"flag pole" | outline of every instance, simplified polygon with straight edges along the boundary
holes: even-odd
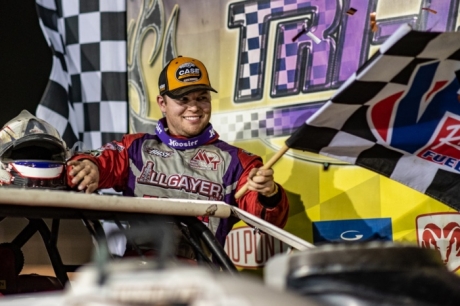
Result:
[[[265,164],[259,169],[263,169],[263,170],[271,168],[286,152],[289,148],[285,143],[282,148]],[[244,195],[248,188],[248,183],[246,183],[235,195],[235,199],[239,199],[242,195]]]

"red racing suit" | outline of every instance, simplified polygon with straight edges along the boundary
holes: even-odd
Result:
[[[240,208],[281,228],[286,224],[289,208],[288,200],[284,189],[280,186],[277,194],[271,197],[265,197],[254,191],[248,191],[236,201],[235,193],[245,185],[249,173],[252,168],[260,168],[263,164],[261,158],[220,140],[218,135],[210,124],[198,137],[185,139],[171,136],[157,128],[157,135],[142,133],[125,135],[121,141],[114,141],[103,146],[96,156],[86,154],[76,155],[71,159],[90,159],[98,166],[100,178],[98,188],[113,188],[127,196],[162,198],[173,198],[222,201]],[[224,245],[226,237],[238,219],[232,217],[224,219],[210,217],[209,220],[203,220],[214,234],[219,242]]]

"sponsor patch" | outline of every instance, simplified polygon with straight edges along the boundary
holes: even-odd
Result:
[[[184,141],[182,140],[169,139],[168,147],[169,146],[173,148],[191,148],[195,147],[198,143],[198,140],[191,141],[189,140]]]
[[[161,127],[161,125],[160,127],[157,123],[155,130],[156,128],[156,133],[157,135],[162,133],[163,131]],[[164,88],[164,85],[163,86]],[[161,87],[160,88],[161,90]]]
[[[115,150],[119,152],[122,152],[120,151],[124,150],[124,146],[119,145],[117,142],[111,142],[106,144],[99,149],[99,151],[108,150]]]
[[[392,232],[392,227],[391,218],[376,218],[374,219],[359,219],[347,220],[323,221],[313,222],[313,237],[314,243],[337,242],[358,242],[378,240],[389,241],[393,241]]]
[[[429,214],[421,215],[416,218],[417,238],[418,245],[423,248],[433,249],[438,251],[444,263],[448,269],[454,272],[460,269],[460,213],[437,213],[435,214]]]
[[[211,170],[216,171],[222,160],[220,156],[214,152],[209,151],[200,149],[197,152],[192,158],[189,163],[192,168],[202,170]]]
[[[145,147],[145,152],[150,155],[157,156],[164,158],[168,158],[174,153],[171,151],[165,151],[154,148],[151,148],[147,147],[146,149]]]
[[[216,133],[214,129],[210,129],[209,132],[209,138],[211,139],[216,136]]]
[[[182,64],[176,71],[176,78],[178,81],[185,82],[194,82],[199,80],[203,77],[200,70],[194,63],[189,62]]]
[[[164,173],[155,171],[155,163],[149,160],[143,167],[140,175],[136,180],[138,184],[154,186],[166,189],[182,190],[188,193],[191,193],[206,197],[207,199],[212,200],[221,201],[223,198],[223,186],[214,182],[197,178],[192,176],[177,174],[168,175]]]

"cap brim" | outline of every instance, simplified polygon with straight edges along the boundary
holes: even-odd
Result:
[[[167,95],[172,98],[177,99],[191,92],[202,90],[207,90],[212,91],[217,93],[217,91],[210,86],[202,84],[197,84],[199,85],[193,85],[184,87],[171,91],[164,93]]]

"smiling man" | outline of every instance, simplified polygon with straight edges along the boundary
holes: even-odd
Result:
[[[260,169],[263,165],[260,157],[220,140],[219,136],[210,123],[212,107],[210,91],[217,92],[211,85],[207,71],[202,62],[193,58],[179,56],[168,63],[159,75],[159,92],[157,102],[164,116],[157,124],[155,135],[146,133],[128,134],[120,141],[114,141],[103,146],[96,155],[77,154],[68,163],[69,185],[89,193],[101,188],[113,188],[128,196],[159,198],[174,198],[223,201],[238,207],[279,227],[283,227],[287,221],[289,206],[286,194],[282,187],[274,181],[273,169]],[[231,218],[223,220],[211,218],[203,220],[223,246],[226,237],[237,219]],[[236,200],[235,193],[247,183],[248,192]]]

